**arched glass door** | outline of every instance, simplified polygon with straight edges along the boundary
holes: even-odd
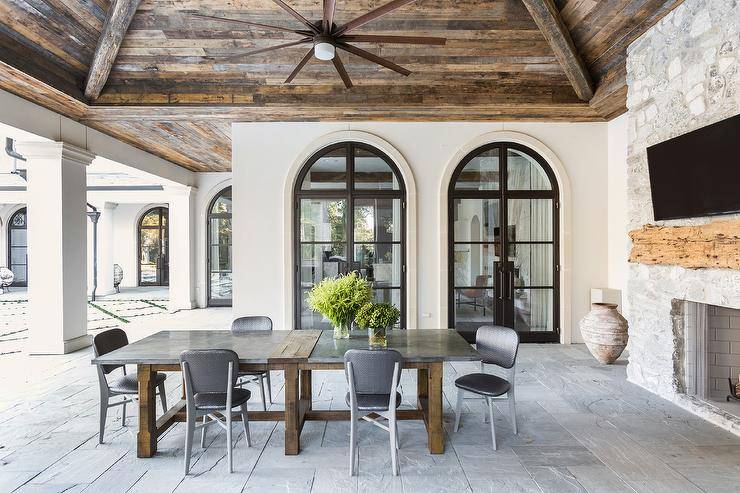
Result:
[[[558,189],[555,177],[545,160],[532,150],[514,143],[496,143],[476,149],[464,158],[453,175],[449,188],[449,267],[449,324],[472,342],[477,328],[488,323],[516,328],[524,342],[553,342],[559,340],[558,271]]]
[[[140,220],[138,228],[138,244],[139,260],[138,265],[140,286],[167,286],[169,281],[168,260],[168,209],[164,207],[156,207],[147,211]]]
[[[405,187],[399,171],[391,159],[380,151],[364,144],[349,142],[330,146],[316,153],[306,164],[299,174],[295,187],[295,292],[294,299],[296,328],[315,329],[330,329],[330,324],[306,305],[306,295],[314,284],[325,278],[356,271],[372,282],[375,301],[393,303],[401,310],[400,328],[405,326]]]
[[[8,257],[7,262],[8,268],[14,273],[14,282],[11,286],[26,287],[28,280],[27,236],[27,208],[22,208],[17,211],[11,216],[8,226]]]
[[[212,200],[208,212],[208,302],[209,306],[232,306],[232,187],[227,187]]]

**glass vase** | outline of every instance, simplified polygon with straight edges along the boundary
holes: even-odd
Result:
[[[333,337],[335,339],[346,339],[350,337],[349,323],[345,323],[338,326],[334,326]]]
[[[387,347],[387,330],[384,326],[383,328],[368,328],[368,336],[369,346],[372,348],[383,348]]]

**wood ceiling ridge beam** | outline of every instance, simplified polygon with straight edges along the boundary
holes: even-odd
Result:
[[[141,0],[113,0],[108,10],[99,41],[95,51],[85,85],[85,96],[91,100],[97,99],[107,80],[125,35]]]
[[[594,85],[590,74],[572,39],[571,35],[560,14],[553,0],[522,0],[543,35],[550,45],[555,55],[570,81],[577,96],[584,101],[588,101],[594,96]]]

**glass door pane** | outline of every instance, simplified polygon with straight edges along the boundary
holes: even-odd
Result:
[[[157,284],[157,275],[160,258],[160,229],[142,228],[140,232],[140,284]]]
[[[307,293],[315,284],[326,278],[331,278],[349,271],[347,221],[347,200],[343,198],[331,198],[318,197],[301,199],[299,203],[299,224],[298,277],[300,327],[306,329],[330,329],[331,325],[322,315],[313,312],[306,303]]]
[[[160,249],[160,261],[158,265],[158,284],[165,286],[169,284],[168,253],[168,209],[162,208],[161,213],[160,240],[161,238]]]
[[[222,217],[211,217],[209,221],[209,266],[210,274],[209,278],[210,286],[210,302],[217,304],[228,304],[232,297],[232,225],[230,216]]]
[[[555,269],[556,262],[553,235],[553,208],[552,199],[508,199],[507,204],[507,245],[507,259],[510,271],[507,275],[507,289],[512,295],[507,297],[513,304],[513,310],[509,318],[516,330],[523,333],[554,331],[554,317]]]

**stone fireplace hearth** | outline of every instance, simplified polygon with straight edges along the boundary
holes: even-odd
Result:
[[[740,49],[738,39],[740,3],[723,0],[686,0],[628,48],[627,64],[629,144],[627,162],[628,231],[641,230],[645,225],[680,226],[702,225],[713,221],[709,218],[655,222],[653,217],[646,148],[653,145],[740,113]],[[713,381],[707,380],[704,389],[697,389],[696,381],[688,386],[685,372],[686,357],[685,323],[687,312],[697,307],[686,302],[710,305],[706,310],[740,308],[740,270],[725,268],[684,268],[677,265],[650,265],[638,262],[629,264],[626,301],[624,311],[630,327],[628,379],[725,428],[740,434],[740,419],[713,404],[711,398]],[[728,215],[721,220],[740,221],[740,215]],[[696,395],[697,390],[708,393],[709,397]],[[740,238],[736,238],[737,246],[736,252],[740,252]]]

